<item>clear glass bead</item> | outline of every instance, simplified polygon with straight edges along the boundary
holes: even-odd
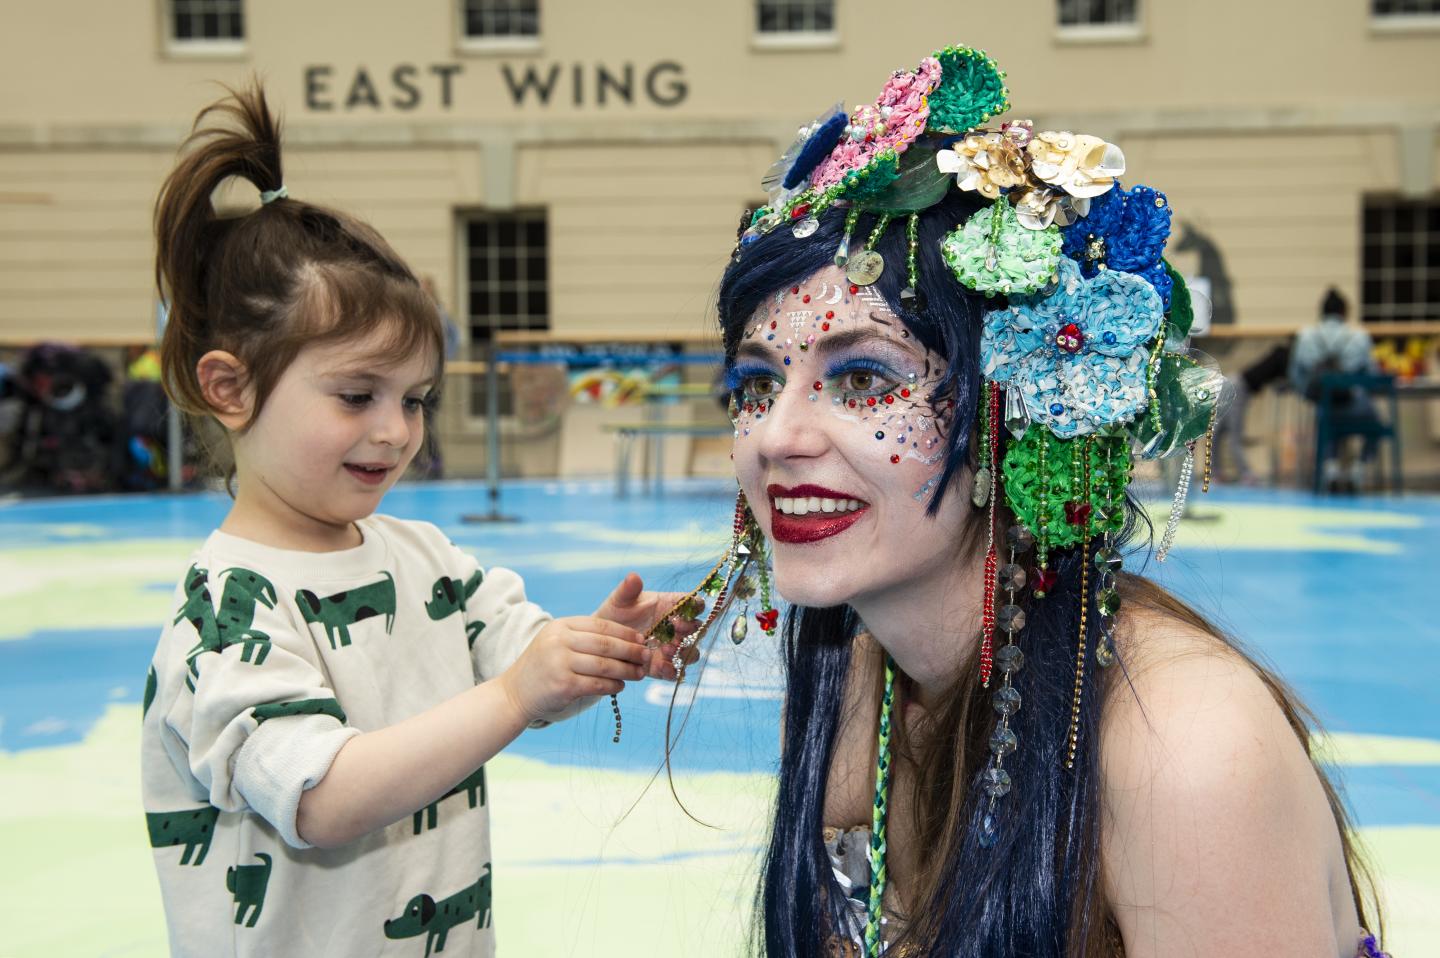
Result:
[[[1008,717],[1018,711],[1021,705],[1021,696],[1017,689],[1010,686],[1004,686],[996,691],[992,698],[992,705],[998,713]]]
[[[730,631],[730,637],[733,643],[737,645],[741,644],[746,638],[748,630],[748,626],[747,617],[742,614],[733,621]]]
[[[1097,664],[1103,668],[1107,668],[1114,664],[1115,658],[1112,640],[1108,635],[1102,634],[1100,639],[1095,648],[1095,657]]]
[[[1118,590],[1111,588],[1102,590],[1098,595],[1097,604],[1102,615],[1114,617],[1121,608],[1121,598]]]
[[[995,664],[1004,673],[1011,674],[1019,671],[1024,666],[1024,656],[1020,649],[1017,645],[1011,644],[1002,647],[997,650],[994,657]]]
[[[981,825],[977,837],[977,841],[981,848],[992,848],[998,840],[999,833],[998,820],[992,812],[986,812],[982,819]]]
[[[1017,553],[1027,552],[1034,546],[1034,535],[1024,526],[1016,525],[1010,527],[1006,534],[1006,541],[1009,548]]]
[[[1023,567],[1015,563],[1008,563],[1000,568],[997,579],[998,587],[1010,591],[1019,591],[1025,586],[1027,579],[1026,573]]]
[[[989,767],[982,775],[981,786],[986,795],[992,798],[1004,797],[1011,789],[1012,783],[1009,774],[1003,768]]]
[[[1020,607],[1012,604],[1008,604],[1001,607],[996,614],[996,623],[999,629],[1004,632],[1018,631],[1024,628],[1026,621],[1025,611]]]
[[[1018,744],[1016,734],[1007,726],[1002,725],[995,728],[989,740],[989,748],[997,757],[1002,758],[1016,750]]]

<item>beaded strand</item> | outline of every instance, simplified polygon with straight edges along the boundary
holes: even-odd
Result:
[[[871,838],[867,853],[870,869],[870,882],[864,938],[866,958],[878,958],[882,954],[881,921],[883,898],[888,878],[885,861],[891,758],[891,719],[893,706],[895,666],[893,659],[887,653],[885,661],[885,676],[877,734],[876,782],[872,816]]]

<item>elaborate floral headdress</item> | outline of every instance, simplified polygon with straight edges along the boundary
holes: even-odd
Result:
[[[1185,503],[1197,441],[1212,431],[1222,378],[1204,358],[1185,347],[1196,309],[1183,278],[1162,258],[1172,214],[1166,195],[1146,186],[1121,187],[1126,165],[1122,149],[1094,135],[1035,131],[1028,120],[984,126],[1010,108],[1003,72],[984,51],[952,45],[923,59],[915,70],[894,72],[875,101],[848,112],[837,105],[805,128],[764,180],[770,197],[738,239],[736,257],[769,230],[788,228],[801,239],[817,232],[819,217],[832,207],[845,210],[844,232],[833,260],[856,286],[872,285],[886,268],[906,268],[901,308],[924,313],[916,272],[917,216],[956,188],[993,201],[943,238],[940,253],[956,282],[991,299],[980,339],[983,371],[973,503],[990,514],[979,670],[986,687],[1000,671],[993,702],[999,717],[982,783],[990,804],[979,841],[994,843],[995,803],[1012,789],[1003,761],[1019,744],[1008,722],[1021,703],[1011,678],[1025,660],[1015,640],[1026,620],[1017,598],[1027,587],[1040,599],[1056,584],[1048,559],[1052,548],[1080,548],[1081,608],[1067,766],[1074,765],[1086,656],[1104,668],[1114,661],[1113,629],[1120,602],[1115,578],[1123,562],[1113,543],[1124,521],[1121,506],[1135,460],[1183,454],[1180,480],[1158,556],[1163,562]],[[884,827],[888,790],[888,739],[894,665],[888,659],[881,717],[866,954],[879,954],[879,902],[884,890]],[[876,246],[891,221],[907,217],[908,251],[905,264],[887,264]],[[996,528],[996,505],[1002,494],[1017,522],[1007,529]],[[864,215],[870,232],[856,249],[855,230]]]

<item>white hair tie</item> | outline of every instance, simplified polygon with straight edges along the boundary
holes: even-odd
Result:
[[[260,191],[260,201],[262,206],[267,205],[276,200],[289,197],[287,186],[283,185],[275,190]]]

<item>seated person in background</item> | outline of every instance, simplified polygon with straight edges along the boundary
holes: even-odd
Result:
[[[1331,287],[1322,302],[1320,322],[1299,332],[1290,358],[1289,379],[1294,389],[1313,402],[1319,402],[1321,379],[1328,374],[1354,374],[1375,372],[1372,339],[1362,328],[1346,323],[1348,303],[1338,291]],[[1377,417],[1373,406],[1364,391],[1357,388],[1332,398],[1332,411],[1350,421],[1373,420]],[[1347,486],[1353,491],[1361,486],[1367,468],[1374,459],[1378,444],[1378,436],[1366,434],[1360,458],[1351,462]],[[1327,448],[1321,450],[1323,484],[1334,491],[1341,485],[1339,453],[1333,441],[1326,440]]]

